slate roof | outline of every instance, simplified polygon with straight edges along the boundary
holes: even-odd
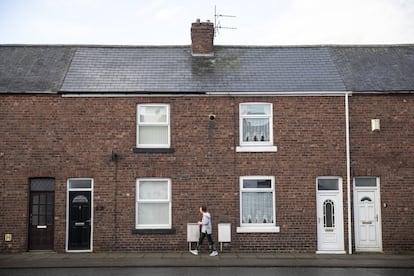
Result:
[[[331,58],[327,48],[277,48],[255,47],[215,47],[215,54],[214,58],[198,57],[192,57],[190,47],[172,47],[150,48],[79,48],[75,54],[61,91],[78,92],[88,91],[97,92],[222,92],[312,91],[337,91],[346,89]]]
[[[346,86],[347,90],[358,92],[371,91],[403,91],[414,90],[414,45],[409,46],[394,46],[372,47],[365,46],[355,47],[331,47],[332,57]]]
[[[71,47],[47,46],[0,46],[0,93],[26,93],[31,92],[54,93],[60,89],[75,49]]]
[[[414,45],[390,46],[305,46],[267,47],[215,46],[215,57],[192,57],[190,46],[165,46],[161,47],[151,46],[136,47],[118,46],[0,46],[0,93],[156,93],[255,92],[338,92],[343,91],[366,92],[414,91]]]

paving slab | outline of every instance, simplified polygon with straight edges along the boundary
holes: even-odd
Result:
[[[28,252],[24,253],[7,254],[5,253],[0,253],[0,269],[5,268],[54,268],[77,267],[210,267],[316,267],[337,267],[396,268],[414,268],[414,254],[365,254],[339,255],[333,254],[329,255],[309,254],[277,254],[267,253],[263,254],[249,253],[221,253],[215,257],[210,257],[207,253],[194,256],[188,252],[158,253],[132,253],[120,252],[98,253],[81,253]]]

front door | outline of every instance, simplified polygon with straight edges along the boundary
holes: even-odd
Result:
[[[54,234],[53,212],[54,206],[54,192],[33,192],[33,190],[30,194],[30,215],[29,238],[29,250],[53,250]]]
[[[85,179],[69,179],[68,204],[68,222],[67,229],[68,233],[67,246],[67,251],[92,251],[92,246],[91,242],[92,236],[92,193],[91,189],[92,185],[91,180]]]
[[[379,188],[378,185],[378,179],[370,177],[359,177],[354,179],[354,206],[355,228],[355,243],[356,251],[371,251],[378,252],[382,251],[381,221]]]
[[[342,179],[338,177],[317,177],[317,230],[318,248],[317,253],[345,253],[344,248],[344,237],[343,214],[342,189]]]
[[[37,178],[30,180],[29,218],[29,226],[28,249],[31,250],[53,250],[54,246],[54,179],[50,178]]]

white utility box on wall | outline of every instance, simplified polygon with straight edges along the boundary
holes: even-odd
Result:
[[[222,244],[225,242],[231,242],[231,223],[219,223],[218,226],[218,241],[220,244],[220,249],[222,252]]]
[[[191,250],[191,243],[193,242],[197,242],[198,244],[200,233],[200,229],[198,223],[188,223],[187,226],[187,241],[189,245],[189,250]]]

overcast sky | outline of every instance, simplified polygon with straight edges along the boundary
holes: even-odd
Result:
[[[215,39],[215,44],[222,45],[303,45],[326,44],[403,44],[414,43],[414,0],[256,0],[252,1],[234,0],[122,0],[0,0],[0,44],[96,44],[129,45],[187,45],[191,44],[190,31],[191,23],[199,18],[203,21],[209,20],[215,22],[215,4],[218,14],[232,15],[237,17],[218,17],[221,27],[233,27],[238,29],[220,29]]]

